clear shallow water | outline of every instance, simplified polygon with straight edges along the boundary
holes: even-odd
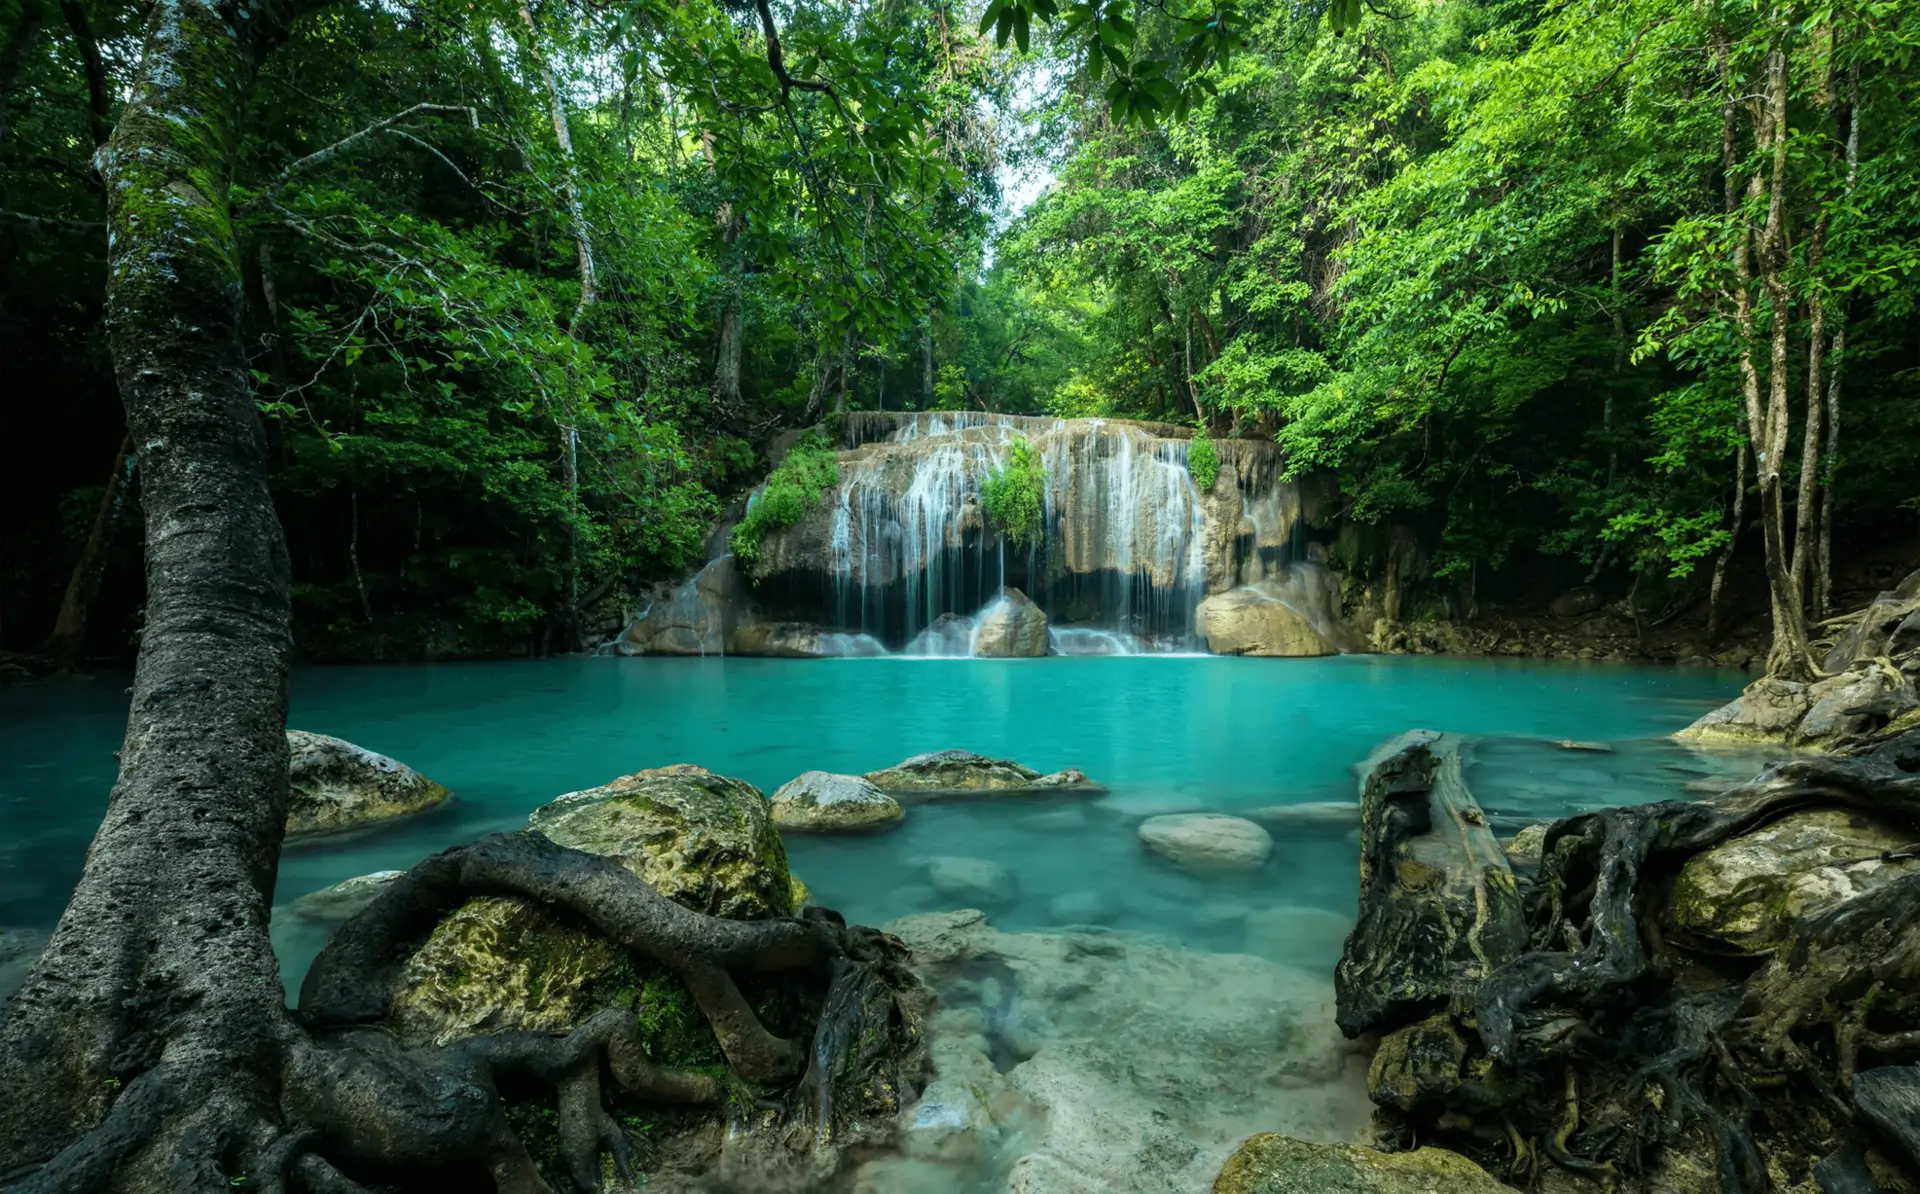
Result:
[[[280,872],[279,904],[359,873],[407,866],[436,850],[490,831],[516,828],[546,799],[647,767],[690,761],[771,789],[806,769],[865,772],[919,752],[956,747],[1019,760],[1044,771],[1076,765],[1113,789],[1107,798],[953,802],[913,807],[903,828],[878,838],[789,838],[792,865],[821,902],[869,923],[958,903],[929,886],[925,860],[938,855],[992,859],[1014,875],[989,904],[1004,930],[1091,922],[1169,934],[1204,950],[1273,952],[1248,910],[1305,907],[1352,915],[1358,854],[1350,824],[1275,828],[1275,859],[1253,875],[1197,879],[1142,854],[1134,830],[1144,815],[1181,811],[1241,812],[1273,805],[1353,799],[1352,765],[1385,738],[1414,726],[1486,736],[1469,779],[1496,822],[1516,825],[1582,807],[1683,795],[1686,782],[1751,770],[1752,760],[1688,751],[1663,737],[1739,690],[1738,673],[1602,664],[1356,656],[1290,661],[1206,657],[949,660],[565,659],[535,662],[305,669],[296,674],[290,725],[341,736],[406,761],[455,791],[445,808],[406,823],[289,847]],[[125,676],[0,691],[0,927],[51,927],[72,886],[116,772]],[[323,930],[284,916],[275,925],[292,984],[319,945]],[[1571,753],[1543,743],[1561,737],[1612,743],[1613,753]],[[1323,944],[1313,956],[1282,959],[1331,970]]]

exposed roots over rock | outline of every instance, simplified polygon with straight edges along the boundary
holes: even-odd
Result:
[[[816,1169],[833,1150],[864,1143],[916,1095],[926,1069],[920,1026],[927,999],[896,939],[811,908],[803,918],[743,922],[707,916],[670,901],[612,859],[562,847],[535,833],[492,836],[423,861],[337,932],[308,973],[296,1011],[269,1035],[273,1056],[258,1060],[265,1083],[234,1082],[232,1096],[192,1105],[164,1059],[126,1084],[102,1124],[23,1179],[17,1190],[48,1194],[116,1188],[245,1189],[345,1194],[431,1182],[432,1188],[493,1188],[504,1194],[548,1194],[553,1189],[508,1118],[508,1098],[532,1088],[554,1091],[561,1185],[580,1191],[601,1190],[604,1156],[625,1180],[633,1178],[634,1146],[607,1107],[606,1095],[647,1104],[711,1108],[773,1153]],[[444,916],[475,896],[514,896],[580,918],[613,943],[664,968],[684,983],[709,1022],[727,1062],[724,1074],[675,1071],[649,1059],[631,1009],[602,1009],[562,1034],[516,1031],[469,1037],[443,1046],[403,1044],[384,1024],[389,999],[408,955]],[[810,1041],[782,1038],[764,1025],[735,976],[762,981],[789,977],[826,991]]]
[[[1378,1028],[1387,1034],[1375,1063],[1374,1095],[1406,1142],[1447,1143],[1526,1185],[1545,1161],[1616,1188],[1643,1189],[1650,1174],[1666,1188],[1757,1194],[1813,1181],[1830,1193],[1920,1189],[1920,951],[1920,871],[1902,874],[1793,925],[1790,940],[1767,956],[1713,954],[1677,941],[1669,914],[1675,876],[1693,856],[1802,809],[1847,808],[1920,837],[1920,731],[1879,742],[1852,756],[1800,759],[1770,766],[1750,783],[1714,800],[1606,810],[1561,821],[1547,831],[1540,877],[1524,892],[1527,950],[1488,971],[1467,995]],[[1691,1164],[1698,1182],[1673,1177]]]

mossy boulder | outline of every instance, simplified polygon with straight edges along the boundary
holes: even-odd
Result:
[[[1251,1137],[1228,1161],[1213,1185],[1213,1194],[1510,1194],[1510,1190],[1468,1159],[1442,1149],[1427,1147],[1400,1153],[1385,1153],[1348,1144],[1316,1145],[1270,1132]]]
[[[754,785],[691,765],[682,764],[638,772],[593,789],[563,795],[534,811],[526,826],[563,846],[616,858],[668,898],[709,915],[752,920],[791,912],[791,886],[784,847],[770,815],[768,801]]]
[[[771,801],[772,820],[782,829],[804,832],[866,832],[891,828],[901,821],[905,813],[899,803],[860,776],[834,774],[822,771],[808,771],[776,789]]]
[[[286,731],[290,755],[290,805],[287,826],[288,836],[334,832],[424,811],[437,805],[447,797],[448,789],[395,760],[336,737],[296,730]]]
[[[1882,886],[1920,866],[1916,861],[1883,861],[1882,855],[1908,844],[1912,836],[1851,811],[1828,808],[1793,813],[1693,857],[1680,869],[1666,916],[1676,938],[1720,952],[1750,955],[1769,953],[1791,938],[1796,922]]]
[[[994,759],[963,750],[947,750],[910,757],[895,766],[866,774],[865,779],[881,791],[894,796],[927,797],[945,795],[1006,794],[1052,792],[1100,793],[1107,790],[1078,770],[1071,768],[1045,775],[1015,761]]]
[[[522,900],[490,897],[470,901],[441,922],[409,960],[389,1008],[393,1027],[407,1040],[447,1042],[472,1033],[511,1030],[559,1031],[603,1006],[633,1007],[647,1036],[660,1036],[667,1054],[681,1064],[701,1064],[714,1047],[705,1022],[678,981],[629,956],[585,926]],[[675,902],[710,915],[752,920],[792,914],[807,892],[788,871],[785,853],[762,794],[752,785],[687,764],[631,774],[594,789],[567,794],[534,811],[527,828],[565,846],[615,858]]]

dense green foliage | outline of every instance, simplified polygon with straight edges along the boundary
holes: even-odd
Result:
[[[737,558],[750,565],[758,560],[767,533],[792,526],[819,503],[825,492],[839,481],[839,469],[833,444],[816,429],[801,434],[749,503],[745,514],[731,533],[730,545]]]
[[[1203,430],[1194,436],[1189,447],[1188,460],[1189,473],[1197,487],[1204,492],[1212,489],[1218,477],[1220,464],[1217,448],[1211,436]]]
[[[1674,605],[1699,598],[1745,526],[1781,585],[1825,608],[1831,540],[1908,534],[1920,493],[1916,267],[1920,265],[1920,12],[1887,0],[1829,6],[1438,0],[1401,10],[1068,0],[757,6],[652,0],[626,8],[409,1],[332,7],[305,22],[259,82],[236,194],[253,365],[294,561],[302,649],[351,656],[552,649],[617,621],[627,593],[696,563],[711,521],[753,486],[774,437],[841,409],[968,409],[1199,422],[1192,475],[1210,488],[1209,436],[1278,437],[1292,469],[1339,478],[1345,564],[1366,578],[1409,549],[1435,603],[1470,613],[1482,581],[1526,571]],[[7,409],[0,645],[31,646],[51,617],[102,493],[120,435],[100,323],[102,197],[88,157],[115,116],[138,10],[123,0],[0,1],[0,350],[29,389],[59,398]],[[122,520],[95,640],[124,646],[138,618],[138,552]],[[1052,189],[1015,219],[994,206],[1007,167],[1052,168]],[[813,476],[755,504],[771,519]]]
[[[1011,443],[1006,463],[982,482],[980,496],[989,525],[1022,549],[1033,546],[1040,541],[1043,530],[1046,471],[1039,453],[1027,438],[1015,436]]]

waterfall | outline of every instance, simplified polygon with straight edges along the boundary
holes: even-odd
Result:
[[[837,631],[870,635],[897,650],[929,654],[965,654],[972,618],[1007,587],[1019,587],[1044,609],[1059,654],[1195,649],[1194,611],[1209,594],[1281,574],[1296,556],[1301,504],[1272,442],[1220,441],[1222,471],[1211,492],[1201,493],[1187,469],[1191,430],[1170,425],[1115,419],[1061,419],[971,412],[863,413],[841,420],[840,483],[797,525],[768,535],[755,579],[758,600],[782,614]],[[1031,441],[1046,468],[1042,534],[1030,549],[1017,548],[989,527],[979,499],[983,482],[1006,465],[1017,437]]]

